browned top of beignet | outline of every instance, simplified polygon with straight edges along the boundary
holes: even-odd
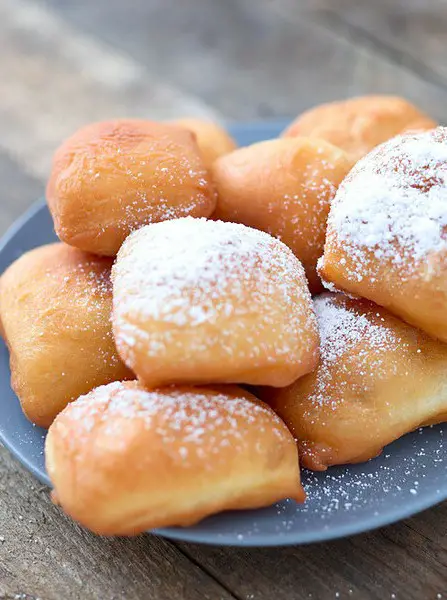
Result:
[[[418,108],[403,98],[394,96],[382,95],[369,95],[328,103],[314,107],[297,117],[295,121],[284,131],[283,136],[310,136],[324,139],[343,149],[358,160],[379,144],[405,131],[427,130],[436,127],[437,123]]]
[[[237,145],[235,141],[224,128],[224,127],[215,122],[203,119],[193,118],[180,118],[171,122],[174,125],[185,128],[195,134],[197,142],[206,166],[210,168],[214,161],[218,158],[236,149]]]
[[[114,256],[129,233],[144,224],[186,216],[209,216],[214,209],[216,201],[214,189],[193,133],[183,128],[168,124],[136,119],[121,119],[90,124],[82,128],[64,142],[54,155],[52,171],[47,187],[47,200],[54,220],[56,233],[61,240],[81,249],[103,255]]]

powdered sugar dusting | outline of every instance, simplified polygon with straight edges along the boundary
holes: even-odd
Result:
[[[304,164],[296,186],[297,190],[295,194],[286,193],[279,198],[273,193],[263,210],[272,217],[266,221],[265,214],[260,214],[260,223],[265,231],[283,241],[288,245],[308,248],[311,252],[315,252],[317,243],[320,251],[323,240],[330,203],[335,194],[341,177],[340,168],[336,163],[316,155],[308,164]],[[234,215],[238,220],[239,212],[235,207]],[[305,230],[306,235],[302,235]]]
[[[427,256],[447,249],[447,129],[440,127],[434,131],[398,136],[378,147],[357,164],[340,187],[333,202],[329,219],[328,239],[335,235],[354,261],[354,269],[350,276],[357,281],[374,274],[373,262],[367,258],[371,251],[377,261],[391,261],[405,277],[405,269],[416,268]]]
[[[394,367],[390,357],[390,351],[406,345],[392,329],[386,325],[380,313],[374,314],[363,313],[357,303],[352,303],[340,296],[324,295],[315,299],[314,304],[320,331],[321,344],[320,351],[320,361],[317,371],[315,390],[311,398],[312,406],[330,405],[335,411],[343,400],[343,393],[339,389],[335,395],[331,393],[333,386],[332,378],[334,365],[337,364],[337,368],[346,370],[346,377],[338,380],[338,385],[344,385],[349,386],[350,394],[358,383],[355,379],[349,376],[350,364],[343,364],[343,355],[355,354],[359,372],[362,376],[362,383],[366,388],[358,390],[360,394],[365,391],[368,385],[373,385],[384,369],[389,373]]]
[[[231,317],[234,328],[245,327],[244,319],[252,321],[251,329],[246,330],[246,336],[253,336],[251,351],[254,358],[260,351],[255,338],[263,327],[274,333],[276,356],[291,353],[291,345],[298,343],[301,335],[316,332],[316,324],[302,266],[290,250],[278,240],[263,232],[238,224],[202,219],[184,218],[147,226],[134,233],[125,241],[113,270],[114,292],[114,314],[117,345],[124,344],[130,349],[142,339],[152,355],[157,355],[171,343],[170,333],[177,328],[189,327],[193,329],[205,324],[214,326],[222,351],[232,354],[235,350],[231,340],[226,338],[227,330],[218,325]],[[137,326],[142,320],[151,328],[151,322],[165,325],[165,335],[159,336],[157,326],[151,331]],[[215,344],[216,340],[209,334],[206,340],[197,338],[191,352],[203,349],[200,344]],[[282,311],[282,319],[278,319],[278,311]]]
[[[89,436],[94,429],[99,428],[102,434],[115,439],[118,447],[122,435],[123,421],[140,423],[161,441],[167,452],[176,456],[178,460],[186,463],[191,454],[204,458],[203,451],[204,446],[215,456],[227,447],[242,447],[247,433],[256,427],[261,441],[267,430],[280,441],[286,439],[289,434],[283,422],[266,406],[248,399],[221,392],[201,389],[166,388],[162,390],[148,391],[138,387],[136,383],[123,384],[119,381],[105,386],[101,386],[71,404],[64,413],[71,423],[76,422],[76,434],[74,443],[79,444],[79,436]],[[60,428],[61,435],[71,436],[72,426]],[[259,443],[254,450],[263,453],[263,445]],[[213,469],[213,464],[209,463],[209,468]]]
[[[60,264],[53,265],[45,270],[45,277],[52,279],[58,283],[66,292],[70,289],[75,289],[76,293],[83,294],[86,298],[95,295],[101,298],[110,297],[112,290],[110,275],[110,271],[111,263],[108,259],[97,257],[73,250],[73,257],[70,257],[71,261],[65,260]],[[73,260],[77,252],[83,256],[78,260]]]
[[[95,336],[98,342],[96,349],[95,361],[100,369],[102,363],[106,367],[115,367],[122,364],[115,347],[110,319],[112,306],[111,260],[106,258],[98,257],[70,248],[67,255],[63,255],[60,263],[55,262],[44,271],[44,276],[51,286],[48,290],[53,307],[68,314],[76,311],[76,335],[83,333],[88,334],[89,338]],[[71,337],[74,333],[73,317],[58,321],[58,330],[65,329]],[[36,327],[35,331],[42,337],[46,335],[46,319],[40,318],[40,329]],[[83,338],[79,338],[80,345]],[[82,351],[82,345],[78,348]]]
[[[392,498],[396,505],[402,503],[407,504],[412,496],[417,496],[420,490],[425,488],[427,474],[434,479],[435,469],[439,472],[439,479],[445,464],[445,447],[443,441],[443,426],[420,429],[386,447],[385,451],[379,458],[360,465],[350,465],[346,467],[334,467],[323,473],[303,471],[303,485],[308,497],[308,502],[298,508],[301,515],[315,513],[324,521],[329,521],[340,512],[351,513],[353,519],[374,502],[376,508],[375,517],[380,517],[381,511]],[[405,446],[405,452],[398,452],[401,446]],[[436,493],[441,494],[440,488]]]
[[[347,304],[338,303],[334,297],[324,296],[315,299],[314,304],[320,330],[321,346],[321,359],[327,362],[332,363],[342,357],[345,352],[349,352],[360,342],[367,340],[373,350],[378,349],[388,350],[396,345],[396,334],[384,325],[377,325],[371,322],[367,315],[348,308]],[[381,321],[385,322],[382,316]]]
[[[265,537],[273,531],[276,538],[291,542],[310,542],[364,531],[366,527],[384,525],[401,516],[410,514],[446,498],[445,473],[447,446],[444,442],[447,426],[445,425],[424,428],[404,436],[386,448],[380,457],[365,463],[331,468],[324,472],[302,471],[302,481],[307,497],[305,504],[297,504],[292,500],[287,500],[265,509],[241,513],[220,515],[204,522],[203,530],[213,524],[213,533],[219,528],[217,535],[221,543],[237,543],[242,545],[265,544]]]

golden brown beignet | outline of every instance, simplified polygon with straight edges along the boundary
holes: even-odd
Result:
[[[179,383],[245,383],[284,386],[313,369],[318,359],[318,334],[313,309],[302,266],[290,250],[278,240],[265,233],[237,224],[201,219],[185,218],[147,226],[133,233],[122,246],[113,269],[114,295],[113,327],[118,350],[123,359],[146,385],[150,387]]]
[[[304,138],[265,141],[236,151],[221,158],[214,163],[212,173],[218,192],[218,202],[213,218],[240,223],[262,230],[280,239],[289,246],[302,263],[305,269],[311,292],[316,293],[322,290],[321,281],[316,271],[316,264],[323,251],[327,218],[331,201],[339,185],[354,163],[345,152],[324,141]]]
[[[120,379],[134,377],[121,361],[116,350],[111,328],[112,290],[110,279],[112,260],[91,255],[62,244],[51,244],[27,252],[7,269],[0,279],[0,314],[2,325],[2,334],[10,350],[11,382],[13,388],[19,398],[24,412],[31,421],[47,428],[58,413],[71,401],[96,386]]]
[[[333,202],[329,219],[324,255],[320,262],[320,273],[325,280],[353,295],[365,297],[385,307],[408,322],[447,342],[447,128],[439,128],[430,132],[396,137],[380,146],[358,163],[340,187]]]
[[[287,497],[303,502],[305,496],[300,483],[298,456],[295,441],[284,424],[271,409],[249,393],[235,386],[198,388],[182,387],[147,391],[136,381],[99,387],[68,406],[56,419],[48,433],[45,450],[47,470],[55,489],[54,497],[69,515],[96,533],[107,535],[133,535],[148,529],[163,526],[188,526],[209,515],[224,510],[262,507]]]
[[[102,255],[115,256],[123,241],[131,231],[145,224],[186,216],[208,217],[215,208],[216,199],[214,190],[193,134],[185,129],[171,125],[141,120],[117,120],[91,124],[79,130],[58,149],[54,157],[52,172],[47,188],[47,201],[54,220],[56,233],[62,241],[81,249]]]
[[[315,470],[324,470],[331,465],[362,462],[378,455],[387,444],[418,427],[447,420],[447,346],[431,338],[421,331],[401,321],[383,309],[365,300],[351,299],[341,294],[325,294],[314,300],[321,335],[321,356],[317,369],[283,390],[263,389],[261,395],[284,420],[298,441],[302,466]]]
[[[321,138],[341,148],[351,155],[356,160],[360,159],[376,146],[399,134],[413,130],[427,130],[436,127],[437,123],[415,106],[403,98],[385,95],[381,96],[368,95],[320,105],[309,110],[299,116],[283,133],[284,137],[307,136]]]
[[[237,145],[235,141],[223,127],[217,123],[201,119],[193,118],[184,118],[170,122],[174,125],[185,128],[195,134],[197,143],[203,158],[206,167],[210,168],[213,162],[218,158],[236,149]]]

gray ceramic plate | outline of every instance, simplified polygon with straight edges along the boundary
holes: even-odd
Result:
[[[444,433],[447,439],[447,425],[422,429],[408,435],[386,448],[381,456],[365,464],[332,469],[325,473],[303,472],[303,482],[309,498],[304,506],[298,506],[292,501],[285,501],[265,509],[220,514],[208,519],[193,527],[157,530],[158,534],[170,538],[215,544],[265,546],[310,543],[353,534],[394,522],[436,504],[447,497],[447,480],[445,468],[447,463],[447,446],[444,442]],[[10,388],[9,356],[6,347],[0,343],[0,440],[42,483],[50,485],[45,471],[43,454],[45,431],[30,424],[22,414],[18,400]],[[26,250],[55,240],[51,219],[44,203],[40,202],[21,218],[4,237],[0,250],[0,273]],[[232,131],[241,145],[276,136],[284,123],[233,126]]]

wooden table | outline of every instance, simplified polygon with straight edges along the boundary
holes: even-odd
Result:
[[[0,227],[2,231],[42,193],[51,155],[57,144],[83,122],[115,116],[148,116],[163,118],[192,114],[234,120],[249,120],[292,116],[308,106],[325,100],[372,92],[399,93],[414,101],[442,121],[447,115],[447,0],[169,0],[17,0],[0,0]],[[404,522],[349,539],[314,546],[279,549],[233,549],[173,543],[146,534],[134,539],[104,539],[91,535],[68,520],[49,501],[48,493],[4,449],[0,449],[0,598],[29,600],[198,599],[278,600],[351,598],[436,600],[447,597],[447,503]]]

